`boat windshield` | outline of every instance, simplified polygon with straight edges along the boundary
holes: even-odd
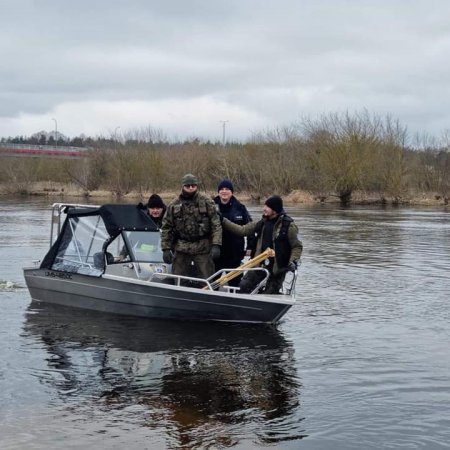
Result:
[[[132,258],[134,261],[147,262],[163,262],[161,246],[160,231],[155,231],[151,232],[147,231],[123,231],[124,238],[127,242],[128,246],[132,253]]]
[[[97,263],[103,259],[102,254],[102,248],[104,243],[109,237],[103,222],[100,216],[89,216],[85,217],[73,217],[69,219],[63,235],[60,242],[54,262],[51,269],[67,272],[81,273],[89,275],[98,276],[102,273],[102,267]]]
[[[160,240],[160,233],[153,222],[143,212],[132,205],[103,205],[105,206],[76,210],[64,211],[67,215],[62,228],[57,239],[52,245],[41,266],[53,270],[97,276],[101,276],[105,270],[105,266],[110,264],[135,261],[140,262],[159,263],[163,262]],[[61,213],[57,216],[59,221]],[[57,210],[61,212],[61,207]]]

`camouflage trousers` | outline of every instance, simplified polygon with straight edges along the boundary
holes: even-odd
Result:
[[[209,253],[193,255],[176,251],[174,257],[172,265],[172,273],[176,275],[187,276],[191,276],[205,279],[211,276],[214,272],[214,263]]]

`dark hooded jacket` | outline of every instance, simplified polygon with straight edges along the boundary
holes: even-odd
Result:
[[[222,243],[221,256],[216,262],[216,266],[225,267],[236,267],[239,265],[245,254],[246,247],[244,236],[239,236],[223,228],[222,233]],[[229,202],[225,204],[221,203],[219,196],[215,196],[214,200],[222,216],[230,221],[239,225],[244,225],[252,221],[251,217],[246,207],[233,196],[230,198]]]
[[[271,269],[274,274],[279,273],[291,262],[298,261],[301,255],[303,248],[302,242],[298,238],[298,228],[292,219],[284,213],[278,215],[275,221],[273,222],[263,216],[258,222],[252,222],[243,226],[238,226],[225,219],[222,224],[224,229],[242,236],[253,236],[256,240],[254,250],[252,256],[256,256],[263,252],[266,243],[264,233],[265,227],[270,225],[270,232],[272,235],[272,243],[271,248],[275,250],[275,258],[272,262]]]

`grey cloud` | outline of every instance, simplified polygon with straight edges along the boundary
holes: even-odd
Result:
[[[0,75],[0,116],[15,117],[19,112],[44,113],[65,102],[136,100],[148,101],[210,97],[255,113],[274,122],[294,120],[300,113],[314,113],[331,108],[371,107],[386,111],[415,123],[443,124],[446,114],[442,105],[448,98],[446,83],[450,70],[446,56],[450,48],[450,34],[447,23],[450,4],[444,0],[405,2],[341,0],[279,0],[275,1],[239,0],[215,1],[197,0],[159,1],[129,0],[125,1],[83,0],[72,2],[5,0],[1,5],[0,54],[3,69]],[[406,104],[423,105],[415,112],[408,111]]]

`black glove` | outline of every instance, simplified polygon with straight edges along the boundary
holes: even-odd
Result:
[[[218,259],[220,256],[221,250],[219,245],[213,244],[215,245],[212,245],[210,253],[211,258],[214,260]]]
[[[163,250],[163,259],[164,263],[168,264],[172,264],[173,260],[172,252],[169,250]]]
[[[287,271],[289,271],[294,272],[297,268],[298,266],[297,261],[293,260],[295,261],[290,262],[287,267]]]

